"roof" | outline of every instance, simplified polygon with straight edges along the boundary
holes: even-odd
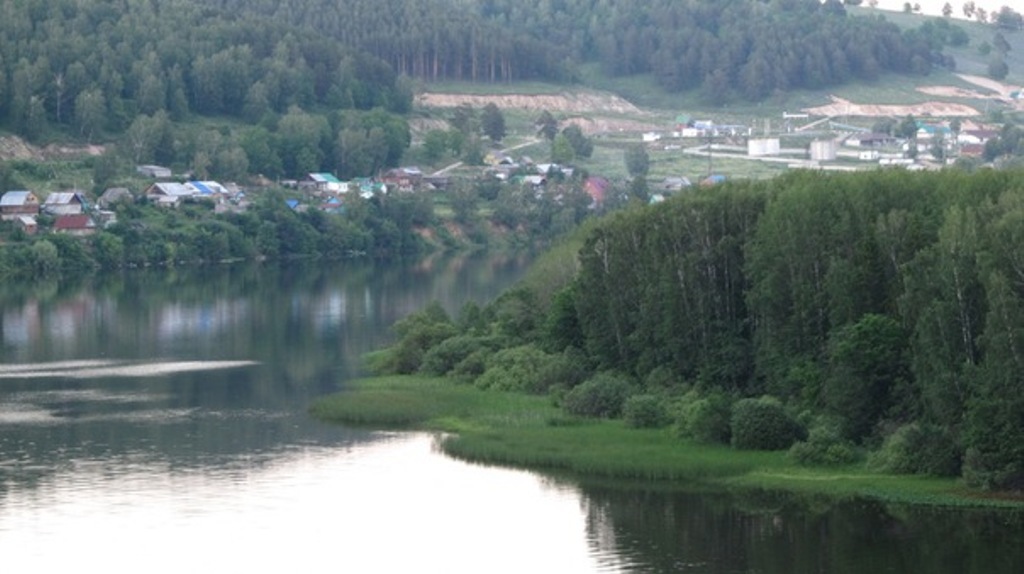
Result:
[[[30,196],[32,196],[32,192],[28,191],[7,191],[0,199],[0,206],[19,206],[24,205]]]
[[[55,192],[49,194],[44,201],[44,205],[65,205],[70,204],[76,201],[80,203],[85,203],[84,199],[79,192]]]
[[[90,216],[83,214],[60,216],[54,221],[54,230],[76,230],[94,228],[95,223]]]
[[[219,183],[215,181],[190,181],[184,185],[193,189],[199,194],[202,195],[227,194],[227,189]]]
[[[310,180],[319,183],[330,183],[339,184],[342,182],[336,177],[330,173],[310,173],[309,176]]]
[[[172,182],[161,182],[155,183],[150,187],[150,190],[155,190],[157,195],[161,195],[183,197],[191,196],[196,194],[195,190],[189,188],[184,184]]]

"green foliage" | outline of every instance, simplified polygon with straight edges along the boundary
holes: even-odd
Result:
[[[470,365],[464,363],[470,356],[483,352],[493,352],[496,346],[495,342],[492,338],[473,335],[455,335],[444,340],[428,349],[423,356],[419,371],[424,374],[439,376],[447,374],[460,367],[464,370]]]
[[[635,178],[646,176],[650,168],[650,160],[646,145],[642,144],[634,144],[627,147],[624,153],[624,160],[628,173]]]
[[[899,428],[885,439],[880,449],[869,457],[869,466],[885,472],[897,474],[921,474],[939,476],[955,476],[960,473],[962,451],[949,431],[935,425],[912,423]]]
[[[565,396],[562,402],[562,407],[567,413],[578,416],[601,418],[617,418],[621,415],[626,401],[634,393],[634,387],[625,377],[612,373],[604,372],[596,375],[586,381],[571,389]]]
[[[853,444],[843,438],[841,431],[841,426],[838,422],[826,419],[820,421],[812,427],[806,441],[798,441],[791,446],[787,454],[788,458],[803,466],[832,466],[849,464],[857,460],[859,455]]]
[[[713,393],[703,397],[696,397],[682,403],[676,423],[677,435],[702,443],[713,444],[729,444],[731,440],[732,399],[727,395],[720,393]]]
[[[474,384],[481,389],[528,392],[538,394],[546,392],[556,381],[552,381],[542,376],[560,358],[547,354],[532,344],[504,349],[495,353],[487,362],[487,369],[476,380]]]
[[[419,312],[410,315],[394,324],[393,330],[398,338],[397,343],[388,351],[389,358],[382,364],[385,373],[402,374],[414,373],[421,368],[424,356],[430,350],[456,334],[456,328],[440,304],[435,301]]]
[[[909,365],[907,361],[908,336],[893,318],[869,313],[855,323],[839,329],[830,339],[829,360],[832,370],[825,387],[825,401],[831,412],[843,418],[843,435],[850,440],[859,441],[870,435],[876,425],[894,403],[893,391],[903,384],[909,376]]]
[[[734,448],[741,449],[768,450],[780,450],[789,448],[793,443],[805,436],[805,431],[786,411],[782,404],[776,398],[766,397],[741,399],[733,405],[730,423],[731,429],[731,443]]]
[[[483,133],[495,143],[500,142],[504,137],[506,133],[506,128],[504,115],[500,109],[493,103],[488,103],[484,108],[481,115],[481,126]]]
[[[629,396],[622,407],[623,418],[627,426],[634,428],[661,428],[669,424],[670,420],[669,414],[663,397],[647,394]]]

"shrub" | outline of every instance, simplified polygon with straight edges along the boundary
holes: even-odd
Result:
[[[666,426],[669,421],[668,413],[664,398],[649,394],[630,396],[623,405],[623,416],[628,427],[635,428],[660,428]]]
[[[858,455],[857,451],[851,443],[843,439],[839,422],[832,420],[820,421],[812,428],[806,441],[798,441],[789,448],[788,457],[798,464],[809,466],[828,466],[846,464],[853,462],[857,459]]]
[[[682,437],[705,443],[728,444],[731,438],[731,414],[732,402],[729,396],[717,392],[706,397],[699,398],[684,405],[677,421],[678,434]]]
[[[776,399],[768,396],[756,399],[750,398],[737,401],[732,410],[731,423],[731,440],[734,447],[740,449],[769,450],[779,450],[788,448],[797,440],[802,438],[804,434],[803,428],[788,414],[780,402]]]
[[[574,415],[604,418],[617,418],[621,413],[625,402],[632,392],[633,386],[623,377],[609,373],[599,373],[590,379],[575,387],[566,394],[562,402],[562,407],[567,412]]]
[[[444,375],[450,372],[465,359],[482,349],[491,349],[494,345],[494,341],[488,338],[466,335],[458,335],[444,340],[424,353],[420,367],[420,372],[432,375]]]
[[[540,389],[541,372],[548,364],[552,360],[551,356],[532,345],[523,345],[499,351],[492,356],[484,373],[478,377],[475,383],[478,388],[511,391],[540,392],[547,389]]]
[[[938,476],[956,476],[960,473],[961,459],[960,449],[950,432],[937,426],[912,423],[899,428],[885,439],[880,449],[869,458],[869,466],[880,471],[897,474],[922,474]]]

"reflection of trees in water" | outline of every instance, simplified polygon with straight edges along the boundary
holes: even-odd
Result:
[[[831,502],[819,497],[762,492],[731,494],[716,492],[692,493],[584,486],[588,533],[595,555],[619,560],[624,572],[752,572],[789,574],[795,572],[906,572],[952,573],[1024,572],[1024,512],[942,509],[887,505],[875,501],[856,499]]]
[[[389,339],[389,326],[406,312],[436,300],[455,311],[467,300],[486,301],[519,277],[529,260],[480,255],[404,263],[299,261],[290,263],[140,271],[81,281],[76,288],[55,287],[38,291],[0,288],[0,363],[36,363],[87,359],[136,363],[166,361],[254,361],[259,364],[228,369],[168,373],[157,377],[2,379],[0,385],[0,467],[0,486],[11,476],[21,484],[66,468],[73,461],[162,461],[171,466],[193,467],[241,456],[256,456],[284,445],[339,441],[339,429],[313,422],[304,414],[313,398],[337,389],[340,382],[358,372],[360,357]],[[18,409],[5,419],[3,409]]]

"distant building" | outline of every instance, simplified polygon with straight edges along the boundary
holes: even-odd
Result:
[[[33,216],[39,214],[40,206],[39,201],[36,195],[29,191],[7,191],[0,199],[0,219],[7,221],[14,220],[23,215]]]
[[[164,179],[172,177],[172,173],[170,169],[165,167],[154,165],[139,165],[135,167],[138,174],[156,179]]]
[[[97,201],[97,205],[103,209],[108,209],[118,203],[132,203],[135,199],[129,189],[121,187],[107,188]]]
[[[753,138],[748,140],[748,155],[751,157],[778,156],[781,150],[779,138]]]
[[[75,191],[59,192],[50,193],[46,198],[42,206],[42,211],[48,214],[57,216],[66,215],[74,215],[84,213],[86,206],[86,200],[82,193]]]
[[[96,232],[96,224],[87,214],[75,214],[73,215],[61,215],[56,218],[53,229],[55,233],[60,233],[77,236],[83,236],[90,235]]]

